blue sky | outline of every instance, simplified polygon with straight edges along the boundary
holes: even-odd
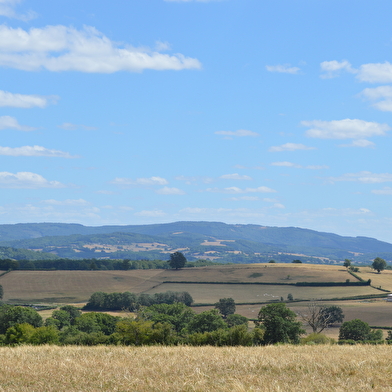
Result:
[[[392,101],[392,29],[390,21],[392,6],[390,0],[357,1],[347,0],[156,0],[76,1],[0,0],[0,223],[47,222],[73,222],[88,225],[161,223],[185,220],[300,227],[350,236],[366,236],[392,242],[392,161],[391,157]]]

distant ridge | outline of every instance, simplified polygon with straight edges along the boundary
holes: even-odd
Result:
[[[211,258],[223,261],[244,262],[252,258],[256,261],[265,261],[267,257],[282,259],[281,253],[292,259],[297,254],[317,258],[326,258],[333,261],[348,258],[360,261],[366,261],[378,255],[392,261],[392,244],[367,237],[351,237],[294,227],[269,227],[251,224],[227,224],[219,222],[205,222],[181,221],[162,224],[91,227],[78,224],[56,223],[25,223],[0,225],[0,246],[10,246],[54,253],[61,257],[131,257],[142,254],[147,258],[165,256],[173,249],[182,248],[189,258]],[[113,246],[110,251],[104,248],[105,244]],[[161,245],[147,246],[146,243],[156,243]],[[96,243],[98,249],[91,250]],[[144,243],[142,247],[138,246],[139,243]]]

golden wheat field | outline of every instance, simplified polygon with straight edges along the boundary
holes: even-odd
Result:
[[[20,346],[13,348],[0,348],[2,363],[0,370],[0,391],[39,392],[131,391],[140,392],[148,391],[165,392],[188,391],[229,391],[233,392],[264,391],[272,392],[285,391],[317,392],[346,391],[354,392],[365,391],[392,391],[392,363],[390,359],[392,348],[391,346],[276,346],[240,348],[190,347],[83,347]]]

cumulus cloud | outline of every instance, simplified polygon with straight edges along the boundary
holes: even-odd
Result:
[[[375,147],[375,143],[365,139],[356,139],[358,140],[353,140],[353,142],[349,144],[343,144],[339,146],[341,147],[352,147],[369,148],[373,148]]]
[[[334,60],[332,61],[325,61],[320,64],[321,70],[325,73],[321,74],[321,78],[327,79],[337,77],[340,73],[340,71],[346,71],[350,73],[355,73],[358,71],[351,67],[351,65],[347,60],[339,61]]]
[[[28,12],[24,14],[20,14],[15,11],[16,6],[23,1],[21,0],[0,0],[0,15],[5,17],[17,19],[21,20],[26,21],[30,20],[36,17],[36,13],[32,11],[28,11]]]
[[[312,147],[306,146],[302,144],[292,143],[287,143],[280,146],[273,146],[269,148],[269,151],[272,152],[293,151],[300,150],[313,150],[316,148]]]
[[[179,175],[181,176],[175,176],[175,180],[180,181],[184,181],[187,185],[194,183],[201,182],[206,184],[214,182],[214,179],[210,177],[189,176],[187,176]]]
[[[164,195],[182,195],[186,193],[182,190],[178,188],[172,187],[173,188],[167,187],[166,186],[160,189],[155,191],[156,193]]]
[[[59,98],[58,96],[50,96],[30,95],[16,94],[0,90],[0,107],[30,108],[37,107],[42,108],[46,107],[50,103],[56,103]]]
[[[271,66],[267,65],[266,67],[267,71],[272,72],[284,73],[293,74],[297,74],[300,70],[300,68],[296,67],[291,67],[290,64],[285,64],[283,65],[277,65]]]
[[[372,106],[379,110],[384,111],[392,111],[392,86],[380,86],[376,88],[367,88],[362,91],[359,95],[364,97],[369,100],[374,101],[380,100],[372,104]]]
[[[383,63],[370,63],[361,65],[357,77],[361,82],[379,83],[392,83],[392,64],[387,61]]]
[[[38,174],[30,172],[20,172],[14,173],[4,172],[0,172],[0,188],[25,188],[29,189],[46,188],[62,188],[66,186],[57,181],[49,181],[42,176]]]
[[[392,182],[392,173],[374,173],[367,171],[363,171],[358,173],[348,173],[343,175],[339,177],[331,177],[328,179],[332,182],[346,181],[353,182],[357,182],[369,184],[372,184],[388,182]]]
[[[215,134],[223,136],[232,137],[255,137],[259,136],[259,134],[255,132],[247,130],[239,130],[235,131],[216,131]]]
[[[25,132],[36,130],[37,128],[26,126],[19,124],[19,123],[16,118],[9,116],[0,116],[0,130],[9,129],[13,129],[23,131],[27,131]]]
[[[374,190],[370,191],[374,194],[383,195],[392,195],[392,188],[390,187],[384,187],[383,189],[379,190]]]
[[[245,175],[241,175],[237,173],[232,173],[234,174],[229,174],[223,175],[219,177],[220,179],[237,180],[251,180],[253,179],[249,176]]]
[[[85,206],[90,204],[90,203],[83,199],[72,199],[60,200],[50,199],[48,200],[44,200],[41,202],[48,205],[61,206]]]
[[[93,27],[85,26],[83,30],[78,30],[74,28],[59,25],[40,28],[32,28],[27,31],[20,28],[12,28],[5,25],[0,25],[0,66],[29,71],[44,69],[55,72],[68,71],[76,71],[92,73],[112,73],[120,71],[139,72],[145,69],[164,70],[198,69],[202,66],[197,59],[186,57],[181,54],[165,54],[145,48],[136,48],[129,45],[120,45],[112,41],[103,34]]]
[[[207,192],[218,193],[240,194],[247,193],[273,193],[277,191],[275,190],[265,186],[259,186],[261,187],[253,188],[247,188],[243,189],[238,187],[229,187],[221,189],[222,188],[210,188],[206,189]]]
[[[142,210],[144,211],[137,212],[134,214],[135,216],[148,217],[156,218],[157,217],[162,217],[168,214],[161,210]]]
[[[168,181],[164,178],[158,177],[152,176],[154,177],[146,178],[139,178],[135,180],[128,178],[115,178],[111,183],[115,185],[122,186],[140,186],[167,185]]]
[[[4,147],[0,146],[0,155],[13,156],[21,156],[36,157],[40,156],[45,157],[50,157],[73,158],[77,158],[77,156],[71,156],[68,152],[64,152],[59,150],[48,149],[44,147],[35,145],[36,146],[26,146],[14,148],[8,147]]]
[[[387,124],[382,124],[375,122],[369,122],[357,119],[342,119],[344,120],[328,121],[321,121],[317,120],[313,121],[303,121],[300,123],[304,126],[311,127],[306,133],[309,137],[325,139],[363,139],[367,137],[386,135],[384,134],[391,129]]]
[[[291,162],[284,161],[282,162],[275,162],[271,163],[271,166],[288,167],[298,168],[302,168],[302,166]]]

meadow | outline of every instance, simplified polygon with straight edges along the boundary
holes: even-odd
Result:
[[[90,347],[21,346],[12,348],[0,348],[2,367],[0,371],[0,391],[38,392],[137,391],[167,392],[184,391],[231,391],[235,392],[262,391],[276,392],[281,391],[321,392],[340,391],[392,391],[392,364],[390,360],[391,347],[362,345],[356,346],[297,346],[286,345],[282,346],[248,347],[229,347],[225,348],[205,347]]]

